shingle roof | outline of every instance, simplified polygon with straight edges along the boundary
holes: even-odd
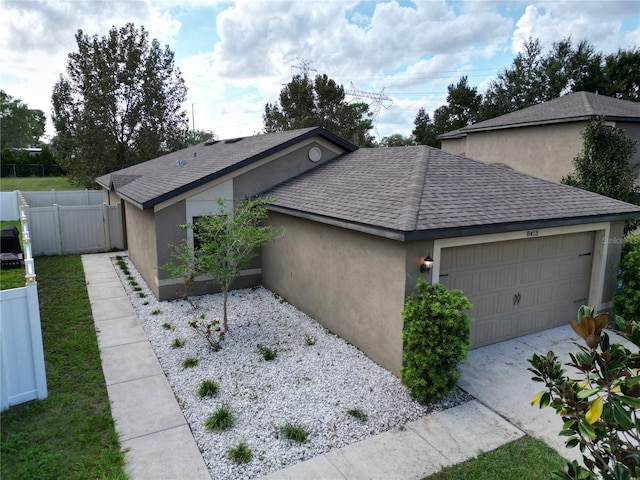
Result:
[[[100,177],[95,180],[102,186],[114,189],[121,196],[143,208],[149,208],[159,203],[277,152],[305,139],[318,135],[340,145],[347,150],[355,150],[355,146],[319,126],[291,131],[250,136],[237,139],[229,139],[203,143],[144,162]]]
[[[362,149],[347,154],[287,182],[264,194],[272,200],[272,208],[296,215],[325,219],[330,223],[343,222],[355,226],[365,226],[396,233],[387,235],[407,239],[421,235],[437,238],[438,232],[473,234],[474,229],[484,232],[522,229],[523,224],[537,224],[548,226],[590,222],[608,219],[622,219],[640,215],[639,207],[564,185],[553,183],[517,172],[508,168],[484,163],[424,146],[390,148]]]
[[[574,92],[558,98],[465,127],[439,136],[440,139],[461,137],[468,133],[488,130],[577,121],[587,120],[602,116],[609,120],[640,122],[640,103],[619,99],[588,92]]]

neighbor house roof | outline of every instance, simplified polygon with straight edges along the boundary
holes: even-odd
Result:
[[[611,121],[640,122],[640,103],[619,99],[588,92],[574,92],[552,100],[487,120],[440,135],[438,139],[460,138],[469,133],[490,130],[579,121],[587,121],[602,116]]]
[[[271,209],[293,215],[402,240],[465,235],[625,219],[640,216],[639,207],[575,188],[529,176],[501,166],[493,165],[451,154],[425,146],[361,149],[348,153],[282,184],[264,194],[272,200]]]
[[[303,129],[222,140],[212,140],[178,151],[114,172],[102,176],[96,179],[97,183],[106,188],[115,190],[117,194],[141,208],[146,209],[243,167],[287,148],[301,141],[316,136],[324,138],[350,151],[358,148],[323,128],[312,127]]]

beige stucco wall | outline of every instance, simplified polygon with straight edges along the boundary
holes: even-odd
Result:
[[[126,233],[129,257],[132,262],[156,297],[158,294],[158,286],[155,280],[157,260],[155,218],[152,210],[142,210],[131,204],[125,201],[125,213],[127,221],[127,229]]]
[[[461,138],[441,139],[441,150],[452,154],[466,156],[466,137],[459,137]]]
[[[585,127],[586,122],[575,122],[550,125],[516,128],[468,133],[466,144],[466,157],[490,163],[503,163],[518,171],[534,176],[555,182],[559,182],[563,176],[573,171],[572,159],[582,150],[581,130]]]
[[[286,227],[284,235],[263,248],[263,285],[299,308],[333,332],[362,350],[373,360],[397,375],[402,364],[402,311],[404,306],[406,257],[404,244],[399,242],[272,212],[269,218],[270,225]]]
[[[582,150],[583,142],[581,134],[588,122],[582,121],[538,126],[471,132],[464,138],[442,140],[441,150],[490,163],[503,163],[518,171],[559,183],[561,178],[574,170],[572,161]],[[632,161],[640,172],[640,123],[624,122],[608,122],[608,124],[623,129],[628,137],[637,140],[639,144]]]

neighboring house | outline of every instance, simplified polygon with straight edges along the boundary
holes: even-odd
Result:
[[[157,268],[169,259],[169,245],[191,240],[189,232],[175,226],[215,210],[215,198],[236,199],[259,194],[271,198],[269,224],[285,227],[285,234],[262,249],[261,257],[244,272],[234,288],[263,284],[366,353],[371,358],[397,375],[402,363],[402,312],[406,298],[420,278],[463,290],[473,303],[472,346],[480,346],[566,323],[583,303],[602,309],[611,307],[624,220],[640,216],[640,207],[448,153],[425,146],[371,149],[359,149],[320,127],[199,145],[98,178],[108,200],[124,204],[130,258],[159,299],[175,298],[177,283]],[[434,259],[431,272],[421,272],[420,268],[427,255]],[[213,289],[200,280],[198,290]]]
[[[552,100],[440,135],[442,150],[489,163],[505,164],[518,171],[556,182],[574,170],[572,160],[582,151],[583,141],[581,134],[588,122],[602,116],[608,124],[623,129],[626,135],[638,141],[638,148],[632,161],[640,174],[640,103],[618,99],[587,92],[575,92]]]

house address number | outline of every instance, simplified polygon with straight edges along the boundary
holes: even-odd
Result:
[[[538,231],[537,229],[535,230],[527,230],[526,235],[528,238],[537,237],[538,235]]]

